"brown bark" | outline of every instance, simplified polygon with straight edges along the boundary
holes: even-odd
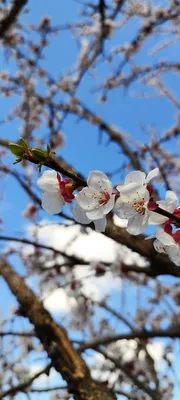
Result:
[[[14,0],[13,4],[8,15],[1,21],[0,26],[0,38],[2,39],[6,34],[8,30],[15,21],[21,11],[23,7],[27,4],[28,0]]]
[[[5,259],[0,258],[0,275],[4,278],[13,294],[15,295],[20,305],[20,311],[23,316],[27,317],[34,326],[37,336],[43,345],[56,371],[60,373],[67,383],[69,391],[74,395],[75,400],[114,400],[116,397],[106,386],[97,382],[91,378],[90,373],[84,361],[73,347],[64,328],[54,322],[49,312],[45,310],[41,302],[37,298],[35,294],[26,286],[23,279],[16,273]]]

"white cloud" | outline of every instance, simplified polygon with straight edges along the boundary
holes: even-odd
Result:
[[[113,265],[119,265],[119,272],[120,270],[120,263],[124,261],[128,264],[138,263],[138,265],[145,265],[145,260],[139,255],[126,247],[121,245],[109,238],[88,228],[88,232],[84,232],[80,226],[76,225],[71,225],[65,226],[56,224],[54,225],[44,220],[38,230],[34,225],[30,224],[28,226],[28,233],[33,236],[35,232],[40,242],[59,250],[65,252],[70,255],[74,255],[90,263],[90,266],[84,265],[77,265],[73,270],[73,278],[71,274],[66,274],[66,279],[68,282],[74,279],[81,281],[81,290],[85,295],[94,299],[95,300],[100,300],[105,296],[111,294],[113,290],[121,290],[121,278],[114,273]],[[45,299],[44,304],[47,309],[52,312],[69,312],[75,304],[72,302],[76,300],[70,296],[75,296],[76,294],[66,292],[66,290],[60,288],[55,290]],[[103,277],[97,277],[93,275],[93,265],[100,261],[113,264]]]
[[[58,382],[59,380],[59,375],[54,368],[51,368],[51,369],[48,375],[44,373],[37,378],[34,382],[33,384],[33,388],[38,387],[45,387],[47,384],[47,387],[52,386],[54,385],[58,378]],[[32,377],[38,373],[39,372],[43,370],[44,366],[42,365],[31,364],[29,368],[29,376]]]
[[[68,296],[65,290],[61,288],[57,288],[59,289],[54,290],[51,294],[47,296],[43,303],[46,309],[50,312],[58,313],[63,312],[68,312],[70,311],[72,306],[76,303],[76,300],[73,298]]]
[[[80,226],[76,225],[71,225],[67,226],[46,224],[47,225],[41,227],[38,231],[38,237],[40,241],[59,250],[65,251],[69,254],[74,254],[79,257],[87,261],[102,261],[112,263],[118,260],[126,261],[128,264],[136,262],[138,263],[141,262],[141,265],[145,265],[145,260],[140,256],[124,246],[119,244],[106,236],[96,232],[88,229],[88,233],[82,232]],[[34,233],[35,229],[34,225],[28,225],[28,232],[31,236]]]
[[[102,277],[98,277],[94,276],[83,279],[83,276],[88,276],[87,272],[85,274],[85,268],[82,266],[77,266],[75,272],[76,277],[79,279],[83,282],[83,286],[82,291],[87,297],[89,297],[94,300],[98,301],[103,297],[111,293],[113,289],[116,290],[120,290],[121,286],[121,281],[120,277],[113,276],[111,272],[109,271],[103,276]],[[86,270],[87,271],[87,267]]]
[[[104,276],[100,277],[91,276],[92,272],[89,267],[85,265],[86,266],[77,266],[74,271],[74,279],[81,282],[81,286],[80,291],[86,296],[94,300],[99,301],[105,296],[111,293],[113,289],[116,290],[120,290],[121,286],[121,280],[119,277],[115,277],[108,271]],[[62,288],[56,289],[49,295],[44,299],[43,303],[45,307],[49,312],[54,313],[67,313],[75,309],[78,305],[76,299],[76,292],[66,290]]]

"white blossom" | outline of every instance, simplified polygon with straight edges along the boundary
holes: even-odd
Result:
[[[92,221],[99,221],[100,219],[100,225],[101,223],[104,231],[105,227],[105,217],[113,208],[115,200],[115,194],[112,193],[113,188],[111,183],[108,178],[105,174],[99,171],[90,171],[87,182],[88,186],[84,188],[76,195],[76,199],[79,207],[76,207],[73,212],[74,218],[79,222],[83,224],[89,223]],[[98,223],[96,222],[96,227]]]
[[[82,225],[87,225],[91,223],[92,222],[94,223],[96,232],[103,232],[105,231],[107,222],[105,217],[100,219],[95,220],[89,219],[86,215],[86,211],[79,206],[77,202],[72,212],[73,216],[74,219],[79,223],[84,224]]]
[[[162,253],[164,253],[168,255],[171,261],[172,261],[178,266],[180,266],[180,246],[178,242],[174,240],[173,234],[166,233],[163,228],[158,228],[155,237],[156,235],[156,239],[153,244],[156,251]]]
[[[120,196],[117,200],[115,205],[114,210],[118,217],[128,219],[127,231],[133,235],[137,235],[143,232],[148,226],[148,221],[150,212],[148,209],[148,204],[150,196],[147,186],[150,181],[153,177],[157,176],[159,172],[158,168],[150,171],[146,178],[146,173],[139,171],[134,171],[127,175],[126,179],[124,184],[117,186],[117,190],[120,192]]]
[[[43,194],[42,195],[42,207],[47,213],[52,214],[59,214],[62,210],[63,207],[65,203],[66,202],[70,203],[74,197],[72,193],[72,186],[67,179],[62,180],[61,176],[55,171],[50,170],[43,172],[42,176],[38,179],[37,183],[40,188],[44,190]]]

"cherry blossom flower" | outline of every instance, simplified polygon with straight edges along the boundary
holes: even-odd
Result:
[[[156,239],[153,244],[156,251],[162,253],[164,253],[168,255],[171,261],[172,261],[178,266],[180,266],[180,231],[178,230],[174,233],[172,233],[172,229],[168,225],[168,229],[164,228],[167,229],[169,233],[165,232],[166,231],[162,228],[158,228],[156,234]]]
[[[115,205],[114,210],[118,217],[128,219],[127,231],[133,235],[137,235],[143,232],[147,228],[148,224],[149,215],[148,204],[150,198],[150,194],[148,188],[148,184],[152,178],[158,175],[160,169],[156,168],[154,170],[150,171],[146,178],[145,172],[138,171],[134,171],[127,175],[126,179],[124,184],[117,186],[117,190],[120,192],[120,196],[117,200]]]
[[[176,213],[176,209],[178,205],[178,199],[176,195],[173,191],[168,190],[166,193],[165,200],[157,201],[156,204],[162,209],[167,211],[171,213]],[[158,214],[157,214],[154,212],[150,212],[149,221],[150,224],[156,225],[160,225],[165,223],[168,219],[168,217]]]
[[[113,188],[111,183],[108,178],[105,174],[99,171],[90,171],[87,182],[88,186],[84,188],[76,195],[76,199],[79,207],[76,207],[73,213],[75,219],[79,222],[83,224],[89,223],[92,221],[96,221],[101,220],[103,227],[103,231],[105,228],[105,215],[109,213],[113,208],[115,200],[115,194],[112,193]]]
[[[47,213],[52,214],[58,214],[61,212],[65,202],[71,203],[74,198],[73,192],[74,188],[68,179],[62,179],[60,175],[55,171],[49,170],[44,172],[40,178],[38,179],[37,183],[40,188],[44,190],[42,197],[42,207]]]

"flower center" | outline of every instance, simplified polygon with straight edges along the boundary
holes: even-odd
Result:
[[[100,206],[104,205],[108,202],[110,198],[110,194],[109,193],[104,191],[105,192],[97,192],[92,195],[92,198],[96,199],[96,201],[97,199]]]
[[[134,210],[140,215],[144,215],[146,210],[144,206],[144,200],[140,200],[140,201],[134,203],[133,206]]]
[[[66,202],[71,203],[74,198],[73,191],[74,191],[74,187],[73,184],[70,183],[69,179],[64,178],[66,179],[61,180],[61,178],[59,174],[57,174],[57,178],[59,187],[59,190],[61,194]]]

